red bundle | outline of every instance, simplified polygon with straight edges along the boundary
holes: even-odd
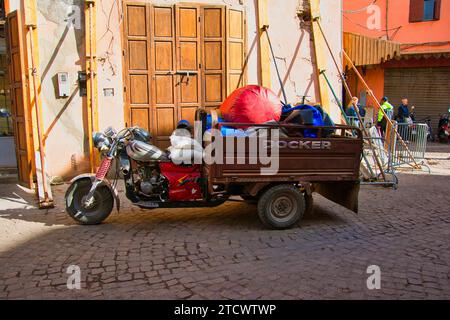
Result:
[[[275,94],[269,89],[256,85],[250,85],[245,87],[235,90],[224,102],[220,108],[221,114],[224,119],[229,122],[246,123],[259,124],[274,120],[279,121],[281,116],[282,108],[281,102]]]

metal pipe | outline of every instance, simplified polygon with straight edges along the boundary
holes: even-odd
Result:
[[[93,43],[92,38],[92,32],[93,28],[92,23],[93,12],[92,14],[93,4],[89,3],[88,9],[89,13],[89,67],[90,89],[90,125],[88,125],[88,129],[90,132],[88,133],[89,141],[89,156],[90,160],[91,172],[95,171],[94,147],[92,140],[92,132],[96,126],[94,124],[95,120],[95,112],[94,105],[95,107],[94,86],[94,72],[93,68],[94,60],[92,48]]]
[[[273,48],[268,32],[269,25],[264,25],[262,30],[266,33],[267,38],[269,46],[272,56],[277,75],[280,85],[281,90],[283,95],[285,105],[286,104],[288,103],[287,98],[287,97],[282,79],[281,78],[278,66],[274,52]]]
[[[389,16],[388,18],[389,11],[388,6],[389,8],[389,0],[386,0],[386,18],[385,22],[386,36],[387,40],[390,40],[389,31],[389,26],[388,28],[389,22],[388,20]]]
[[[30,39],[30,51],[31,57],[32,77],[34,93],[34,101],[35,113],[37,125],[37,135],[39,146],[39,151],[41,167],[42,182],[43,186],[44,200],[45,204],[50,202],[48,194],[47,183],[45,172],[45,162],[44,155],[45,157],[43,141],[41,134],[41,121],[40,117],[38,99],[37,76],[37,70],[35,66],[33,44],[33,26],[28,26],[28,32]]]
[[[325,70],[323,70],[319,73],[323,75],[331,92],[337,103],[339,107],[346,124],[349,125],[351,124],[347,115],[343,107],[342,103],[338,98],[328,78],[325,73]]]

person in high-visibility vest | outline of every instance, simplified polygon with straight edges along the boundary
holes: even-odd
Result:
[[[382,111],[383,109],[389,118],[390,119],[392,119],[394,108],[388,101],[388,97],[383,97],[380,102],[381,107],[378,113],[378,126],[380,127],[382,134],[385,134],[387,123],[387,121]]]

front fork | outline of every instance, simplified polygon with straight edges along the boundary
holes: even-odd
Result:
[[[102,161],[99,167],[95,176],[95,178],[89,191],[85,198],[84,203],[84,208],[88,208],[93,205],[94,201],[94,194],[97,188],[103,181],[110,169],[112,163],[113,157],[109,156],[106,156]]]

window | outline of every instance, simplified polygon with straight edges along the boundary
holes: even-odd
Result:
[[[440,15],[441,1],[443,0],[410,0],[410,11],[409,22],[418,22],[438,20],[440,19]]]
[[[423,21],[429,21],[434,20],[435,12],[435,7],[436,1],[434,0],[425,0],[424,5],[424,12]]]

